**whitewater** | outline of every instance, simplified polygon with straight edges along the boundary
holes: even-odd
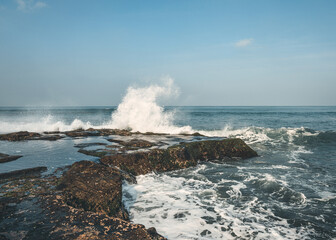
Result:
[[[163,142],[171,145],[183,141],[198,141],[203,137],[180,135],[185,133],[192,134],[197,132],[212,139],[231,137],[241,138],[261,155],[249,160],[228,162],[224,164],[206,163],[193,168],[185,169],[162,174],[153,173],[137,177],[138,184],[123,183],[123,200],[133,222],[144,224],[146,228],[155,227],[159,233],[170,239],[336,239],[335,221],[336,215],[336,107],[272,107],[178,106],[164,106],[165,101],[170,98],[183,97],[183,92],[179,91],[172,79],[167,78],[163,83],[146,86],[130,86],[118,106],[80,107],[0,107],[0,133],[23,131],[43,132],[48,131],[64,131],[93,128],[111,128],[126,129],[135,132],[165,133],[169,135],[146,136],[146,141]],[[74,139],[66,138],[56,141],[0,142],[0,152],[11,154],[19,154],[24,156],[16,161],[0,164],[0,172],[3,172],[42,165],[51,170],[84,159],[97,160],[77,152],[73,145],[90,142],[108,143],[104,137],[82,138]]]

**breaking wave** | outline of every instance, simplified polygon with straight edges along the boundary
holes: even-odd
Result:
[[[194,129],[188,125],[175,125],[175,118],[177,114],[174,110],[166,110],[159,102],[178,94],[178,90],[174,83],[173,79],[166,77],[161,85],[155,84],[144,87],[129,87],[121,102],[115,110],[111,114],[110,109],[105,110],[107,114],[103,120],[90,122],[83,120],[74,113],[72,119],[66,121],[59,117],[49,114],[46,116],[32,115],[28,118],[12,114],[10,118],[0,119],[0,133],[4,133],[20,131],[31,131],[35,132],[52,131],[66,131],[78,129],[99,128],[110,128],[127,129],[136,132],[148,132],[172,134],[192,134],[198,132],[206,136],[213,137],[238,137],[250,144],[259,143],[273,144],[289,143],[297,145],[312,145],[320,143],[336,143],[336,131],[331,131],[321,132],[302,127],[298,128],[290,128],[286,127],[278,128],[273,128],[250,126],[249,127],[237,128],[226,125],[222,129],[214,130]]]
[[[162,86],[156,85],[152,85],[148,87],[141,87],[137,88],[133,87],[129,87],[125,96],[115,112],[112,115],[112,120],[110,124],[108,124],[110,128],[129,129],[133,131],[146,132],[167,133],[171,134],[188,133],[193,131],[190,126],[185,126],[179,127],[174,125],[174,111],[168,112],[163,110],[165,109],[157,103],[158,99],[165,97],[170,97],[177,94],[177,90],[171,78],[167,78]]]

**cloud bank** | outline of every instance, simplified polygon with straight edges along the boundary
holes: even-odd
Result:
[[[247,47],[249,44],[250,46],[253,41],[253,38],[249,38],[251,39],[243,39],[236,42],[235,41],[235,46],[238,47]]]
[[[17,9],[21,11],[31,11],[36,9],[40,9],[45,7],[48,5],[45,2],[32,0],[15,0],[17,4]]]

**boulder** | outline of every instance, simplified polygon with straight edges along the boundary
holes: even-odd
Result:
[[[245,142],[240,139],[225,139],[223,140],[212,140],[183,143],[163,149],[155,149],[144,152],[136,152],[127,154],[123,153],[113,155],[103,156],[100,160],[103,164],[118,167],[123,170],[135,175],[140,175],[149,173],[153,171],[159,172],[163,172],[196,166],[199,161],[224,161],[237,158],[244,159],[258,156],[256,152],[248,146]]]

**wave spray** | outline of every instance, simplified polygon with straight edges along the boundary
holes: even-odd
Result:
[[[118,106],[116,111],[112,115],[112,120],[110,126],[111,128],[126,129],[133,131],[145,132],[166,133],[174,134],[191,132],[192,128],[189,126],[178,127],[173,124],[174,120],[174,111],[165,111],[163,107],[158,104],[158,100],[171,97],[177,95],[178,91],[174,84],[173,79],[168,77],[164,79],[164,83],[161,85],[156,84],[145,87],[129,87],[122,101]]]

